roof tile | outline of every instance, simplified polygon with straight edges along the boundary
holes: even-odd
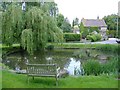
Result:
[[[107,27],[107,26],[104,20],[102,19],[82,19],[82,22],[84,26],[89,27]]]

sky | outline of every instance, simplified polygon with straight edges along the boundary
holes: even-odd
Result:
[[[96,19],[98,15],[100,19],[104,17],[105,16],[112,14],[117,14],[118,12],[118,3],[120,0],[54,0],[55,2],[56,3],[57,3],[59,9],[59,13],[63,14],[63,15],[69,19],[70,23],[72,23],[73,19],[77,17],[81,21],[82,18],[89,19]]]

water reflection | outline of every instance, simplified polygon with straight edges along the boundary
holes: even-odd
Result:
[[[82,72],[83,70],[82,69],[80,60],[76,60],[75,58],[70,58],[70,63],[69,64],[65,69],[68,71],[69,75],[80,75],[84,72]]]
[[[57,64],[57,66],[61,68],[61,70],[65,69],[66,70],[69,72],[69,75],[83,75],[84,73],[84,69],[82,68],[82,64],[80,63],[84,63],[86,60],[86,58],[84,59],[85,58],[81,59],[83,58],[74,57],[74,53],[76,53],[77,52],[79,56],[84,53],[83,50],[79,49],[81,50],[75,49],[65,49],[59,50],[60,49],[52,51],[46,51],[45,53],[35,52],[37,53],[31,56],[27,55],[29,54],[24,53],[24,54],[22,57],[20,53],[18,53],[12,54],[8,56],[4,59],[2,60],[2,64],[3,63],[8,66],[11,68],[9,69],[19,70],[17,71],[21,70],[25,70],[26,69],[26,65],[27,63],[34,64]],[[102,56],[102,60],[103,59],[103,55],[107,56],[105,57],[112,55],[110,54],[102,53],[99,51],[91,51],[91,59],[92,57],[94,58],[95,54],[98,55],[99,55],[98,57],[98,59],[96,56],[96,60],[97,59],[99,60],[99,56],[101,56]],[[83,56],[87,56],[85,55],[87,54],[83,55]]]

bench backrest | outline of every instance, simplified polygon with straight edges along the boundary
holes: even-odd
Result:
[[[56,68],[57,70],[57,66],[54,64],[27,64],[27,74],[31,74],[42,75],[56,75],[57,73]]]

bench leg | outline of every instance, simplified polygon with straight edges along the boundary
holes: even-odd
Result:
[[[34,76],[33,79],[34,81]]]
[[[56,76],[56,86],[58,86],[58,80]]]
[[[27,82],[29,85],[29,77],[28,75]]]

